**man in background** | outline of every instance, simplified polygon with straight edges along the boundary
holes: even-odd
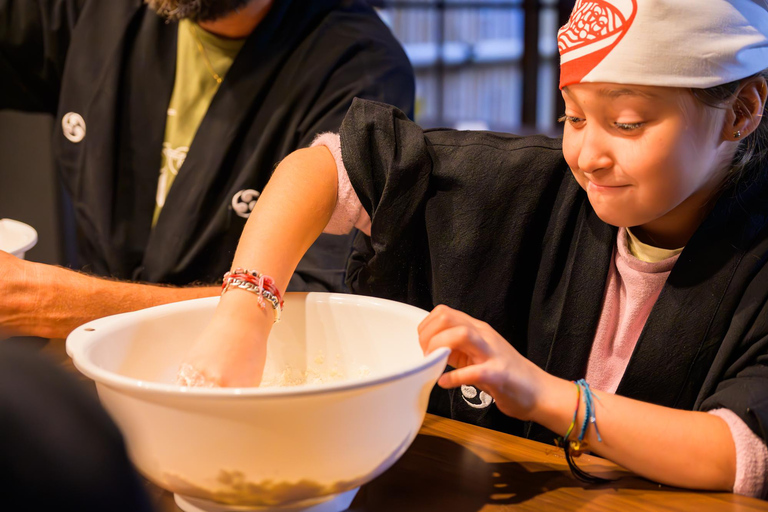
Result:
[[[91,275],[19,260],[0,252],[0,335],[63,337],[76,326],[100,316],[219,293],[216,286],[187,286],[215,283],[228,268],[243,226],[276,164],[291,151],[308,145],[318,133],[337,130],[354,96],[381,101],[412,112],[415,80],[409,62],[390,31],[363,0],[30,0],[23,2],[0,0],[0,108],[54,114],[53,152],[56,165],[74,206],[80,264]],[[312,247],[295,273],[288,290],[341,290],[352,239],[327,235]]]

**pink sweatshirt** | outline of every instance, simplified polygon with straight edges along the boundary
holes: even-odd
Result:
[[[592,387],[606,392],[615,393],[627,366],[644,325],[678,257],[674,256],[656,263],[650,263],[639,260],[629,252],[626,229],[621,228],[619,233],[605,289],[602,310],[588,363],[586,378]],[[736,414],[726,408],[707,411],[721,418],[727,423],[733,438],[737,454],[734,493],[754,497],[764,497],[768,488],[765,481],[768,474],[768,446]],[[346,234],[356,227],[370,236],[371,220],[353,189],[342,160],[339,134],[325,133],[317,136],[311,146],[325,146],[330,150],[336,162],[338,177],[338,196],[336,208],[324,232],[333,234]]]

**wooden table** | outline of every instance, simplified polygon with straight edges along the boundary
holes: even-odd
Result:
[[[695,492],[659,485],[641,478],[606,460],[597,457],[583,456],[578,459],[579,465],[587,471],[619,480],[610,484],[596,485],[582,484],[571,476],[562,452],[555,447],[428,414],[419,434],[410,448],[395,465],[378,478],[362,487],[349,510],[353,512],[442,512],[547,511],[582,510],[623,512],[665,510],[702,512],[711,510],[768,511],[768,502],[727,493]],[[173,499],[173,495],[147,482],[147,488],[158,512],[180,512]],[[53,340],[41,346],[41,352],[51,356],[67,369],[78,374],[65,352],[63,340]]]

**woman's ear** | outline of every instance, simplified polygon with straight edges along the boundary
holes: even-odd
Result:
[[[760,124],[766,103],[766,98],[768,94],[768,87],[765,79],[761,76],[756,76],[743,81],[727,109],[724,127],[722,135],[724,140],[733,141],[738,141],[750,135]]]

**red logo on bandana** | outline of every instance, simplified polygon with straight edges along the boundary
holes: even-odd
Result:
[[[560,88],[580,81],[605,58],[624,36],[634,20],[637,9],[636,0],[577,0],[569,20],[558,32],[558,46],[561,57],[561,65]]]

